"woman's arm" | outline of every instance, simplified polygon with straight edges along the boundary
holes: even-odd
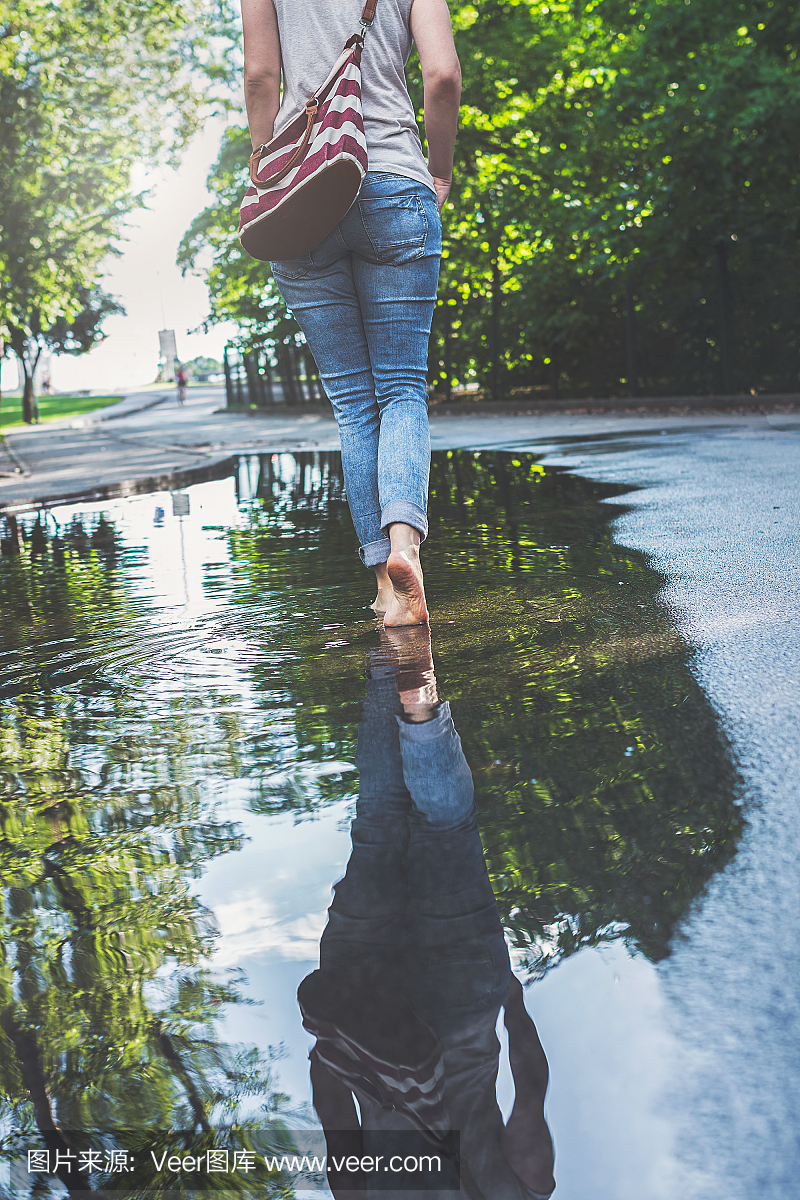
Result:
[[[433,177],[440,210],[446,199],[452,182],[453,158],[461,90],[461,70],[454,43],[449,11],[446,0],[414,0],[410,19],[412,35],[420,58],[424,89],[424,122],[429,154],[429,168]]]
[[[244,95],[253,149],[271,140],[275,121],[280,105],[281,59],[277,17],[272,0],[241,0],[244,38]]]
[[[502,1137],[502,1143],[506,1160],[520,1180],[531,1190],[541,1195],[549,1195],[556,1185],[553,1177],[554,1159],[553,1143],[544,1113],[544,1105],[549,1079],[548,1063],[534,1023],[527,1012],[521,982],[513,976],[505,1002],[504,1023],[508,1033],[509,1058],[514,1083],[515,1097],[512,1111]]]

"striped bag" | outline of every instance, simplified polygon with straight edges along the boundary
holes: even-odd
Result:
[[[250,158],[250,184],[241,203],[239,235],[244,250],[255,259],[265,261],[297,258],[316,247],[338,224],[354,202],[368,166],[362,109],[360,62],[366,31],[373,23],[377,0],[367,0],[361,18],[362,31],[350,37],[327,79],[306,104],[303,111],[272,141],[255,149]]]
[[[305,1029],[318,1038],[310,1055],[348,1088],[363,1092],[383,1108],[398,1111],[433,1144],[446,1145],[451,1131],[444,1095],[445,1071],[441,1043],[432,1029],[417,1015],[403,996],[340,968],[323,968],[310,973],[301,983],[297,992]]]

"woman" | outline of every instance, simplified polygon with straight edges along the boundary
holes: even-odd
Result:
[[[363,112],[370,168],[354,205],[333,233],[303,258],[271,263],[275,280],[310,345],[338,422],[347,495],[364,564],[376,571],[378,595],[372,606],[388,626],[428,622],[419,549],[427,534],[427,499],[430,451],[425,384],[429,335],[436,295],[441,248],[440,211],[450,189],[461,80],[446,0],[379,0],[362,59]],[[324,79],[349,36],[357,29],[362,0],[242,0],[245,56],[245,95],[252,146],[265,144],[289,122]],[[403,71],[414,39],[421,61],[428,162],[424,158]]]

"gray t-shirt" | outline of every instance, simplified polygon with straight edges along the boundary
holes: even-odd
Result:
[[[411,50],[410,16],[413,0],[378,0],[375,21],[367,34],[362,59],[362,97],[369,170],[397,174],[421,182],[433,190],[433,181],[425,162],[413,108],[405,82],[404,67]],[[350,36],[359,31],[363,0],[273,0],[278,20],[282,57],[283,79],[282,101],[274,129],[279,132],[301,111],[309,97],[321,86]]]

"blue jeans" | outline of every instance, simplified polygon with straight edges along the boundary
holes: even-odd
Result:
[[[446,701],[432,720],[422,724],[405,724],[392,668],[373,665],[368,677],[356,758],[359,774],[357,813],[351,829],[352,852],[344,878],[336,886],[320,948],[322,968],[358,969],[405,995],[416,1012],[442,1037],[491,1013],[491,1028],[511,982],[509,956],[477,828],[472,778]]]
[[[441,249],[441,223],[435,196],[427,187],[402,176],[373,172],[367,173],[356,201],[335,230],[317,248],[298,259],[271,263],[276,284],[307,340],[338,422],[346,491],[365,566],[386,562],[391,551],[387,528],[394,522],[407,523],[427,537],[427,501],[430,455],[426,386],[428,342],[436,297]]]

